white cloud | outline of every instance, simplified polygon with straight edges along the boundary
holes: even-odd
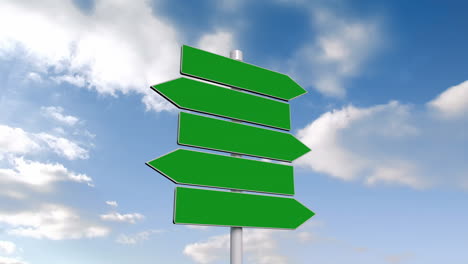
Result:
[[[197,46],[201,49],[224,56],[229,57],[230,55],[230,51],[234,49],[236,45],[233,34],[230,32],[223,30],[218,30],[215,32],[202,35],[198,42]]]
[[[142,98],[142,101],[146,107],[146,111],[151,110],[157,112],[167,111],[170,112],[176,112],[178,108],[168,102],[167,100],[163,99],[157,95],[156,97],[153,93],[147,92],[146,91],[146,95]],[[159,82],[154,82],[154,84],[161,83]]]
[[[183,253],[191,258],[197,263],[206,264],[213,263],[213,262],[224,258],[227,256],[230,243],[229,234],[224,235],[211,237],[207,240],[202,242],[198,242],[187,245],[184,249]]]
[[[105,203],[110,206],[114,208],[118,207],[118,203],[115,201],[106,201]]]
[[[297,160],[297,164],[309,167],[318,172],[324,173],[330,176],[346,180],[361,180],[370,185],[374,185],[380,182],[405,185],[417,188],[422,188],[428,185],[427,179],[421,178],[415,164],[398,156],[394,157],[384,149],[380,149],[379,152],[372,152],[372,143],[377,147],[380,141],[395,141],[394,144],[398,144],[400,140],[418,135],[418,128],[411,124],[411,115],[409,107],[394,101],[387,104],[365,108],[359,108],[352,106],[345,107],[340,110],[335,110],[327,112],[298,132],[298,138],[313,150]],[[357,136],[356,142],[366,141],[366,145],[357,145],[350,147]]]
[[[365,160],[344,148],[338,143],[338,133],[348,126],[352,122],[365,116],[370,114],[371,110],[362,110],[349,106],[338,111],[328,112],[324,114],[304,128],[298,132],[298,138],[304,143],[311,148],[312,151],[298,159],[296,162],[301,165],[306,165],[319,172],[327,173],[332,176],[347,180],[353,179],[360,170],[367,165]]]
[[[6,230],[6,234],[29,237],[40,239],[44,238],[54,240],[89,238],[106,236],[111,231],[107,228],[102,226],[92,224],[85,221],[72,209],[61,205],[53,204],[45,204],[35,209],[23,211],[0,211],[0,222],[10,226]]]
[[[92,182],[92,178],[84,174],[69,173],[68,175],[68,179],[69,179],[72,181],[82,183],[87,183],[88,186],[93,187],[94,187],[94,184]]]
[[[19,154],[23,154],[37,150],[41,147],[37,144],[31,137],[30,134],[26,132],[20,128],[14,128],[4,125],[0,125],[0,155],[6,153]]]
[[[265,229],[244,229],[243,238],[243,248],[246,254],[246,258],[252,263],[265,264],[279,264],[288,263],[288,259],[285,256],[278,254],[278,246],[273,234],[282,231],[276,231]],[[228,233],[227,235],[214,236],[205,241],[190,244],[185,247],[183,253],[191,258],[197,263],[206,264],[212,263],[216,261],[226,259],[229,254],[230,238]]]
[[[63,113],[64,109],[61,107],[51,106],[47,106],[49,107],[41,107],[41,110],[43,114],[65,124],[72,126],[76,124],[79,120],[77,117],[69,115],[64,115]]]
[[[298,132],[298,138],[311,148],[311,152],[296,160],[297,164],[326,175],[347,181],[358,181],[370,186],[383,185],[400,185],[420,189],[443,186],[448,187],[463,188],[468,167],[463,157],[466,157],[466,145],[468,141],[468,135],[462,131],[468,129],[466,122],[460,122],[456,120],[442,120],[435,118],[427,108],[404,104],[393,101],[386,104],[360,108],[352,105],[324,113]]]
[[[145,216],[139,213],[121,214],[117,212],[110,212],[112,213],[104,214],[100,215],[100,218],[105,221],[124,222],[131,223],[133,224],[137,222],[135,221],[142,220],[144,217]]]
[[[115,95],[119,92],[124,93],[134,92],[143,95],[143,102],[148,110],[162,111],[175,109],[150,89],[150,85],[168,80],[178,75],[180,43],[177,31],[167,20],[154,14],[149,1],[143,0],[131,1],[95,0],[94,8],[86,15],[70,0],[21,1],[7,0],[0,3],[0,56],[18,56],[26,60],[34,71],[43,73],[43,78],[47,77],[57,82],[65,82],[95,90],[99,93]],[[57,10],[60,10],[61,16],[56,16]]]
[[[327,10],[313,7],[309,7],[312,18],[317,31],[316,36],[313,40],[299,49],[289,63],[290,67],[289,71],[294,76],[302,83],[311,86],[327,96],[344,97],[346,94],[345,81],[349,78],[360,74],[363,66],[370,56],[374,54],[379,45],[379,41],[382,37],[381,29],[379,23],[373,20],[357,19],[348,18],[334,14]]]
[[[255,229],[247,231],[244,239],[245,247],[245,251],[251,255],[246,256],[254,263],[263,264],[278,264],[289,263],[288,259],[285,255],[280,255],[277,241],[273,236],[274,233],[278,233],[283,231],[276,231],[265,229]]]
[[[84,87],[87,85],[86,81],[84,77],[79,75],[63,75],[59,76],[53,77],[51,79],[56,82],[60,84],[61,83],[68,83],[74,85],[78,87]]]
[[[56,153],[70,160],[79,159],[88,159],[89,155],[88,150],[81,147],[76,143],[67,139],[62,137],[58,137],[45,133],[35,134],[38,138],[46,143],[50,149],[51,149]]]
[[[455,118],[463,116],[468,113],[468,81],[465,81],[457,85],[450,87],[439,95],[438,97],[428,103],[428,106],[436,111],[439,115],[445,118]]]
[[[28,264],[28,262],[26,262],[20,259],[14,258],[4,257],[0,256],[0,264]]]
[[[9,255],[13,254],[16,250],[16,246],[13,242],[9,241],[4,241],[0,240],[0,252],[4,254]]]
[[[42,150],[50,149],[56,153],[70,160],[79,159],[85,159],[89,158],[88,150],[81,147],[76,143],[68,139],[62,137],[58,137],[45,133],[29,133],[20,128],[15,128],[0,124],[0,157],[6,154],[11,154],[15,155],[20,154],[30,154],[30,153]]]
[[[42,76],[35,72],[29,72],[27,75],[26,79],[31,81],[40,83],[43,82]]]
[[[136,244],[141,242],[145,240],[148,240],[151,235],[158,234],[163,232],[163,230],[146,230],[148,231],[143,231],[135,234],[133,235],[127,235],[123,234],[119,235],[117,239],[116,240],[117,243],[124,244]]]
[[[347,180],[352,180],[365,168],[370,166],[369,161],[355,153],[348,150],[340,143],[340,134],[354,123],[363,120],[370,119],[381,113],[400,113],[404,115],[405,111],[404,107],[396,102],[392,102],[386,105],[382,105],[369,108],[359,108],[352,106],[345,107],[340,110],[333,110],[322,115],[307,126],[298,132],[299,139],[307,145],[313,150],[298,160],[298,164],[305,164],[310,166],[317,171],[327,173],[333,176]],[[367,128],[367,133],[391,135],[393,133],[401,133],[400,129],[395,125],[393,126],[388,123],[383,127],[376,126]],[[405,124],[400,127],[409,127],[405,130],[410,131],[415,130]],[[384,124],[387,122],[382,122],[378,124]],[[373,128],[378,130],[371,131]]]
[[[411,186],[415,188],[422,188],[427,186],[428,184],[426,181],[416,176],[420,174],[414,165],[408,162],[402,161],[398,162],[394,162],[395,166],[393,167],[377,167],[372,175],[366,179],[366,184],[373,185],[380,183],[384,183]]]
[[[92,186],[92,179],[88,176],[84,174],[80,174],[70,171],[61,164],[57,163],[43,163],[29,160],[25,160],[21,157],[17,158],[14,158],[12,162],[13,168],[11,169],[0,169],[0,175],[1,177],[0,182],[5,183],[19,183],[34,187],[38,190],[47,191],[51,188],[53,183],[59,181],[70,181],[89,184],[87,185]]]

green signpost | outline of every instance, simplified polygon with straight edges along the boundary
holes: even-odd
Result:
[[[290,134],[261,126],[290,130],[290,106],[286,102],[307,92],[286,75],[187,46],[182,46],[181,73],[187,75],[215,83],[211,84],[188,78],[180,78],[150,87],[179,108],[228,119],[215,118],[184,112],[179,114],[178,144],[188,146],[230,153],[290,162],[311,150]],[[313,212],[294,199],[286,197],[241,193],[237,191],[247,191],[285,195],[294,195],[293,166],[257,160],[250,158],[226,156],[218,153],[209,153],[179,149],[146,163],[149,166],[177,184],[191,185],[234,190],[237,192],[177,187],[175,192],[174,215],[174,223],[224,226],[292,229],[296,228],[313,216]],[[242,124],[231,120],[245,121],[256,125]],[[237,88],[235,90],[220,86],[216,83]],[[257,95],[249,92],[265,95],[274,99]]]
[[[148,162],[148,165],[176,183],[183,184],[232,189],[289,195],[294,195],[293,167],[286,165],[227,156],[187,150],[179,149]]]
[[[180,108],[225,117],[232,118],[244,121],[286,130],[290,130],[290,113],[289,104],[275,100],[257,96],[250,94],[209,84],[186,78],[181,78],[153,86],[154,90]]]
[[[241,89],[285,100],[290,100],[306,93],[304,89],[290,78],[289,76],[242,62],[184,45],[182,48],[181,69],[182,74],[211,81]]]
[[[290,162],[310,151],[310,149],[290,134],[262,128],[250,126],[218,119],[212,118],[181,112],[179,118],[179,128],[178,143],[182,145],[190,146],[223,151],[234,153],[273,159]]]
[[[179,224],[191,224],[214,225],[228,226],[251,227],[295,229],[305,221],[314,215],[314,213],[294,199],[280,197],[239,193],[197,189],[177,187],[175,193],[175,200],[174,223]]]

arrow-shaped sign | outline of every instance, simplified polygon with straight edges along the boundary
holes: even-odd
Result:
[[[271,193],[290,195],[294,195],[293,172],[293,167],[285,165],[227,156],[206,153],[179,149],[149,162],[146,164],[156,170],[168,178],[176,183],[183,184],[204,186]]]
[[[292,229],[296,228],[315,214],[303,205],[294,199],[288,198],[240,193],[187,188],[177,187],[175,192],[174,221],[175,224],[189,224],[212,225],[250,227]]]
[[[280,73],[218,55],[184,45],[182,48],[181,67],[181,73],[187,75],[227,85],[257,93],[285,100],[290,100],[307,92],[288,76]]]
[[[197,147],[253,156],[261,157],[290,162],[306,153],[310,151],[310,149],[290,134],[232,122],[181,112],[179,118],[179,127],[178,144],[183,145]]]
[[[153,89],[178,107],[181,108],[219,116],[232,118],[262,125],[288,130],[290,129],[290,111],[289,104],[275,100],[269,99],[238,91],[185,78],[180,78],[167,82],[152,86]]]

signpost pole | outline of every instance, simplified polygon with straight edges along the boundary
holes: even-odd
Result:
[[[242,227],[230,227],[230,263],[233,264],[242,264],[243,249],[242,240],[243,231]],[[230,52],[230,58],[236,60],[241,61],[243,60],[243,56],[242,51],[238,50],[234,50]],[[232,154],[230,155],[233,156],[239,157],[242,155]],[[231,190],[234,192],[239,192],[241,191],[235,190]],[[235,122],[237,121],[232,120]]]
[[[227,189],[227,192],[194,188],[175,187],[173,224],[194,224],[230,227],[230,264],[243,264],[243,227],[295,229],[316,214],[293,198],[243,193],[243,191],[259,192],[282,195],[294,195],[293,167],[281,164],[243,158],[243,155],[274,160],[291,162],[311,150],[289,133],[243,124],[245,122],[290,131],[290,105],[285,102],[267,98],[268,97],[289,101],[307,92],[289,76],[243,62],[243,53],[239,50],[231,50],[229,58],[184,45],[181,50],[181,74],[204,80],[198,81],[194,79],[182,78],[151,86],[151,88],[179,108],[231,119],[225,120],[180,111],[177,142],[180,145],[230,153],[231,156],[179,149],[146,163],[146,164],[177,184],[202,186]],[[233,88],[229,89],[209,83],[216,83]]]

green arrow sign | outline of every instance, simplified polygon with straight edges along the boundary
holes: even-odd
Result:
[[[285,165],[233,157],[212,154],[187,150],[179,149],[147,163],[147,165],[156,170],[168,178],[176,183],[182,184],[206,186],[242,190],[281,194],[290,195],[294,195],[293,176],[293,167]]]
[[[290,100],[307,92],[289,77],[289,76],[225,57],[184,45],[182,48],[181,69],[182,74],[196,77],[235,87],[257,93],[285,100]]]
[[[296,200],[291,198],[257,195],[241,193],[196,189],[177,187],[175,193],[174,220],[174,224],[191,224],[252,227],[271,228],[294,229],[299,226],[314,215],[314,213]]]
[[[217,119],[200,116],[187,113],[181,112],[179,118],[179,128],[178,143],[181,145],[191,146],[223,151],[253,156],[262,157],[290,162],[306,153],[310,151],[310,149],[290,134],[241,124]]]
[[[289,104],[275,100],[269,99],[238,91],[185,78],[181,78],[153,86],[153,89],[178,107],[184,109],[192,110],[204,113],[237,119],[249,122],[273,127],[288,130],[290,129],[290,113]]]

